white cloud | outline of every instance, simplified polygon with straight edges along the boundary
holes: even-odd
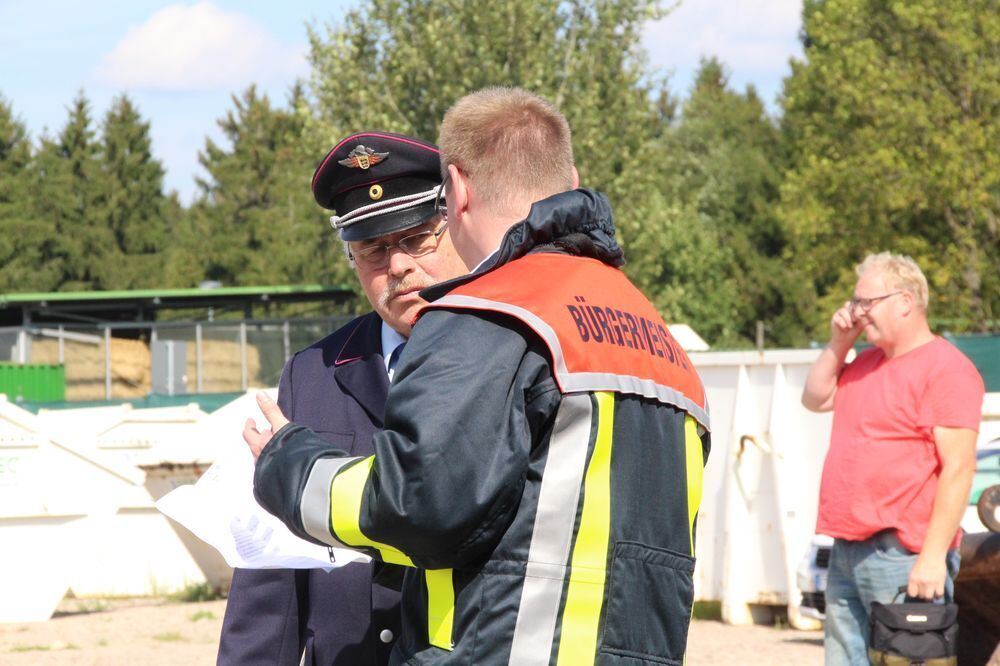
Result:
[[[802,55],[797,37],[801,21],[801,0],[685,0],[680,6],[663,19],[649,24],[642,40],[653,64],[682,72],[695,68],[701,56],[716,56],[733,71],[734,79],[749,79],[779,77],[788,70],[788,57]]]
[[[252,82],[264,84],[303,75],[308,71],[304,46],[283,44],[258,23],[241,13],[222,10],[208,1],[191,5],[173,4],[157,11],[143,24],[130,27],[112,51],[103,57],[95,72],[97,79],[103,83],[120,88],[174,91],[233,90],[242,88]]]

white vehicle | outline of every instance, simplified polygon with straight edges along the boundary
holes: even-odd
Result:
[[[830,558],[833,542],[833,538],[823,535],[814,535],[809,550],[797,569],[797,583],[802,595],[800,613],[804,616],[819,620],[825,620],[825,590]]]

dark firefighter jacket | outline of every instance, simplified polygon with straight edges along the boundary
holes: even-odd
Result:
[[[701,473],[709,449],[708,418],[701,381],[651,305],[624,277],[609,206],[600,194],[578,189],[537,202],[526,219],[508,231],[498,252],[478,272],[424,292],[432,303],[417,322],[390,389],[383,432],[373,436],[375,456],[359,457],[332,448],[304,427],[290,423],[266,446],[257,463],[254,488],[259,502],[301,536],[316,542],[360,548],[385,561],[410,566],[403,585],[403,632],[392,653],[391,664],[682,664],[693,595],[693,532],[701,491]]]

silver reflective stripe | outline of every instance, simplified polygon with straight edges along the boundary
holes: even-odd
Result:
[[[693,417],[703,429],[710,431],[709,413],[681,392],[647,379],[643,379],[633,376],[608,373],[569,373],[562,388],[568,391],[608,391],[635,394],[678,407]]]
[[[338,547],[349,547],[336,540],[332,534],[330,517],[331,485],[334,478],[344,466],[364,459],[360,457],[340,457],[336,458],[321,458],[315,462],[307,480],[299,505],[303,528],[309,534],[321,542]]]
[[[592,397],[588,394],[570,394],[563,397],[557,414],[544,468],[530,544],[525,576],[513,638],[509,665],[548,664],[554,638],[564,580],[568,574],[568,566],[579,498],[583,481],[592,429]]]
[[[567,393],[587,391],[613,391],[639,395],[678,407],[691,415],[707,431],[711,430],[708,410],[702,408],[682,393],[673,388],[659,384],[651,380],[633,376],[607,373],[569,372],[557,333],[546,322],[525,308],[498,301],[462,295],[448,295],[433,302],[433,306],[454,306],[475,309],[505,312],[522,320],[544,339],[553,357],[554,373],[561,390]]]
[[[548,345],[552,354],[557,378],[569,374],[556,332],[542,319],[527,309],[507,303],[475,297],[460,295],[447,295],[433,302],[432,306],[457,306],[475,309],[506,312],[520,319],[526,323],[540,335]]]

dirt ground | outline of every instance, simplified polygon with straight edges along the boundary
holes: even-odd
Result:
[[[219,633],[225,609],[225,601],[182,603],[146,599],[101,601],[71,599],[63,602],[56,616],[48,622],[25,624],[0,624],[0,665],[28,665],[72,664],[76,666],[109,666],[141,664],[151,666],[214,664]],[[689,637],[687,664],[691,665],[740,666],[751,664],[755,666],[818,665],[822,663],[822,635],[818,632],[803,632],[759,626],[731,627],[718,622],[701,620],[693,622]]]

